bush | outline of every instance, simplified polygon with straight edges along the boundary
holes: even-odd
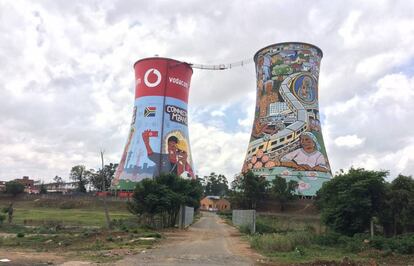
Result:
[[[401,254],[414,254],[414,234],[406,234],[391,238],[387,238],[383,236],[375,236],[367,242],[367,245],[372,248],[385,251],[389,253],[394,252]],[[357,234],[352,237],[341,235],[337,233],[331,232],[323,235],[315,236],[314,243],[324,246],[338,246],[343,248],[347,251],[353,253],[362,251],[364,248],[364,240],[369,238],[369,236],[365,234]]]
[[[341,234],[334,232],[330,232],[325,234],[315,236],[314,240],[316,244],[322,245],[325,246],[332,246],[337,245],[341,236]]]
[[[244,234],[251,234],[251,230],[249,225],[242,225],[239,227],[239,231]]]
[[[270,233],[277,233],[278,231],[277,229],[265,222],[261,220],[258,220],[256,223],[256,232],[261,234]]]
[[[1,226],[6,218],[6,216],[5,215],[0,213],[0,224]]]
[[[390,238],[389,241],[389,245],[390,249],[398,253],[403,254],[414,254],[414,235],[410,234],[412,235],[403,235],[396,238]]]
[[[83,205],[82,201],[64,201],[60,203],[59,206],[60,209],[70,209],[81,208],[84,204]]]
[[[26,235],[22,232],[20,232],[15,235],[17,236],[15,237],[22,238]]]
[[[294,232],[288,232],[285,234],[277,234],[277,233],[261,235],[255,235],[251,237],[250,241],[253,248],[266,252],[273,252],[277,251],[282,252],[289,252],[295,250],[296,247],[310,245],[313,241],[314,237],[315,237],[313,233],[301,231],[296,231]]]

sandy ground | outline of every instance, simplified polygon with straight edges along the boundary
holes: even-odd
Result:
[[[26,266],[39,265],[57,265],[63,263],[65,259],[62,257],[52,253],[47,253],[41,252],[41,253],[33,251],[34,252],[28,251],[13,251],[5,249],[0,247],[0,259],[9,259],[11,262],[0,262],[0,265]]]
[[[258,261],[262,259],[260,255],[251,250],[247,242],[241,241],[239,232],[234,228],[228,225],[214,213],[203,213],[202,218],[198,221],[187,230],[169,234],[166,241],[160,246],[137,255],[129,256],[118,262],[114,265],[148,265],[152,266],[177,265],[226,265],[230,266],[235,265],[239,266],[252,265],[258,265]]]

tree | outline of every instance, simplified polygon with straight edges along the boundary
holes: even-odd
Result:
[[[264,176],[257,176],[251,171],[249,171],[238,177],[232,182],[232,186],[233,190],[231,191],[230,198],[233,206],[238,206],[243,208],[256,209],[257,202],[265,198],[267,190],[269,183]]]
[[[88,184],[88,178],[90,174],[90,171],[87,171],[84,165],[78,165],[73,167],[72,168],[69,177],[76,182],[77,182],[77,191],[80,192],[85,193],[86,191],[86,184]]]
[[[337,232],[348,235],[352,235],[356,233],[362,233],[370,227],[370,223],[374,217],[378,217],[381,213],[385,206],[386,192],[386,184],[384,179],[389,172],[383,171],[371,171],[360,168],[360,169],[351,168],[348,173],[342,172],[329,181],[324,183],[322,187],[317,194],[317,204],[321,211],[321,217],[323,222],[330,228]]]
[[[53,179],[55,183],[60,184],[64,182],[62,178],[62,177],[56,175]]]
[[[293,200],[296,196],[294,193],[298,186],[298,182],[293,180],[291,180],[288,182],[283,178],[279,176],[275,176],[275,179],[272,180],[271,183],[270,195],[279,202],[280,206],[280,211],[283,212],[285,208],[285,204],[290,200]]]
[[[91,171],[89,173],[89,181],[92,185],[95,188],[100,191],[106,191],[111,185],[118,164],[109,163],[111,164],[107,165],[95,172]]]
[[[137,183],[133,196],[133,200],[128,203],[128,209],[133,213],[143,218],[148,224],[154,224],[155,218],[157,217],[161,219],[163,226],[174,226],[181,204],[198,208],[202,193],[202,187],[199,181],[184,179],[172,174],[168,174],[166,175],[162,175],[154,179],[145,179]]]
[[[400,175],[392,181],[389,188],[388,198],[388,202],[390,211],[389,221],[392,221],[393,234],[396,235],[399,233],[402,233],[406,231],[408,226],[413,224],[414,214],[414,182],[413,177],[409,176]]]
[[[40,188],[39,193],[42,194],[47,194],[47,189],[44,183],[42,182],[40,186]]]
[[[6,193],[11,194],[15,197],[16,196],[21,193],[23,193],[25,188],[24,185],[16,181],[10,181],[6,183]]]
[[[208,176],[204,176],[204,182],[205,186],[204,189],[204,193],[205,195],[224,196],[227,194],[228,190],[228,183],[227,178],[223,175],[220,174],[218,175],[213,172]]]

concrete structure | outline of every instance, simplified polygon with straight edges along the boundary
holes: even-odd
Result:
[[[15,181],[25,186],[25,188],[29,188],[34,186],[34,180],[30,179],[28,176],[24,176],[20,179],[16,179],[12,181]]]
[[[250,230],[251,233],[255,233],[256,225],[255,226],[256,220],[256,211],[254,210],[233,210],[232,213],[232,223],[237,226],[248,226]]]
[[[299,184],[297,191],[299,195],[313,197],[325,181],[329,180],[332,176],[320,126],[318,99],[318,79],[320,63],[322,56],[322,51],[317,47],[311,44],[292,42],[271,45],[260,50],[255,54],[254,59],[256,66],[257,88],[256,109],[251,137],[242,171],[244,173],[250,170],[271,180],[277,175],[290,180],[296,180]]]
[[[231,210],[231,205],[229,201],[223,198],[221,198],[218,196],[205,196],[200,202],[200,210],[211,211],[222,211]]]
[[[182,205],[180,208],[178,225],[181,229],[185,228],[192,224],[194,219],[194,209],[195,208]]]
[[[155,57],[140,60],[134,64],[136,85],[135,92],[135,100],[131,125],[124,150],[112,184],[112,189],[119,190],[133,190],[136,183],[146,178],[154,178],[163,173],[172,173],[185,178],[195,178],[189,140],[187,110],[189,92],[192,69],[189,64],[171,59]]]

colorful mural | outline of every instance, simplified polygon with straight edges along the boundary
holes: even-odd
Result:
[[[136,81],[135,98],[131,126],[125,147],[112,184],[114,189],[129,190],[134,188],[136,183],[145,178],[152,178],[157,176],[161,173],[173,173],[185,178],[194,178],[187,124],[187,107],[192,69],[188,64],[170,59],[157,57],[142,59],[134,64]]]
[[[332,177],[320,127],[320,118],[318,102],[318,85],[319,67],[323,52],[315,46],[304,43],[281,43],[266,47],[258,51],[254,57],[256,66],[257,88],[256,107],[253,127],[250,141],[242,172],[250,170],[271,179],[276,175],[282,176],[288,180],[295,180],[299,182],[298,194],[313,196],[323,183]]]

